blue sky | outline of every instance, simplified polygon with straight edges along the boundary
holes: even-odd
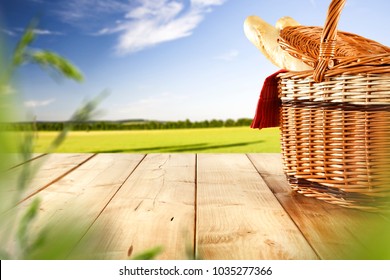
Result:
[[[85,76],[85,81],[80,84],[48,75],[35,65],[25,65],[17,73],[17,87],[23,97],[23,104],[29,114],[34,115],[40,120],[66,120],[84,100],[94,97],[104,90],[111,92],[101,104],[102,114],[99,118],[113,120],[140,118],[160,120],[195,120],[253,117],[263,79],[277,70],[246,38],[243,31],[243,22],[248,15],[258,15],[273,25],[280,17],[288,15],[305,25],[323,26],[329,1],[315,0],[84,0],[0,0],[0,33],[9,49],[13,48],[22,31],[34,16],[39,16],[38,38],[33,47],[52,50],[66,57],[79,67]],[[390,1],[375,0],[371,1],[349,0],[342,14],[339,29],[359,34],[378,41],[386,45],[390,45],[389,15]]]

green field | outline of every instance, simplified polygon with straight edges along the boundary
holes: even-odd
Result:
[[[163,153],[167,152],[174,153],[249,153],[280,152],[279,128],[275,128],[259,130],[255,130],[247,127],[235,127],[233,128],[215,128],[193,129],[151,130],[125,131],[78,131],[70,132],[65,141],[55,152],[74,153],[84,153],[88,152],[95,153]],[[56,132],[39,132],[37,136],[34,152],[45,152],[46,149],[58,133]]]

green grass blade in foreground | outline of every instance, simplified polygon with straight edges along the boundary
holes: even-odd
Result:
[[[36,51],[30,53],[30,61],[39,65],[45,69],[49,67],[59,72],[63,76],[67,78],[75,80],[79,82],[83,81],[83,76],[79,70],[67,60],[59,55],[53,52],[45,51]]]
[[[0,245],[0,257],[6,259],[64,259],[72,248],[85,232],[77,224],[77,217],[68,217],[72,224],[49,224],[35,231],[33,225],[39,213],[40,199],[36,197],[25,210],[18,203],[24,191],[28,187],[30,179],[34,177],[39,166],[32,166],[28,159],[32,158],[35,136],[34,131],[28,131],[20,141],[19,149],[11,152],[9,142],[9,133],[0,132],[0,183],[1,187],[0,192]],[[26,30],[15,49],[10,67],[1,67],[0,72],[0,106],[4,107],[0,112],[0,123],[12,120],[10,112],[16,108],[12,102],[18,93],[8,94],[15,68],[25,63],[32,62],[56,69],[62,76],[79,81],[82,79],[82,75],[70,62],[58,55],[47,51],[30,52],[28,48],[35,38],[34,30],[36,25],[34,21]],[[88,102],[74,113],[70,123],[88,121],[95,112],[98,104],[105,95],[103,94]],[[21,154],[24,162],[19,168],[20,176],[11,182],[7,178],[8,172],[5,163],[9,164],[10,152]],[[57,148],[64,140],[69,129],[67,126],[49,145],[49,150]],[[3,66],[4,59],[2,48],[4,44],[0,44],[0,58]]]

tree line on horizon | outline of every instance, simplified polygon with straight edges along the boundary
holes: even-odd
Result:
[[[73,123],[69,122],[51,121],[5,123],[1,124],[2,130],[9,131],[24,131],[28,130],[45,131],[61,131],[67,126],[72,126],[72,130],[81,131],[124,130],[144,130],[167,129],[179,129],[202,128],[236,127],[250,126],[252,119],[246,118],[241,118],[236,120],[232,119],[222,120],[216,119],[200,121],[190,121],[189,119],[182,121],[149,121],[145,120],[125,121],[93,121]]]

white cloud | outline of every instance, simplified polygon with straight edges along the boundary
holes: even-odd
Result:
[[[64,33],[56,31],[54,31],[46,29],[38,29],[38,28],[33,30],[35,34],[40,35],[64,35]],[[19,28],[13,28],[13,30],[2,29],[2,33],[3,32],[11,36],[16,36],[19,34],[23,33],[26,30],[23,28],[17,27]]]
[[[34,29],[34,32],[39,35],[65,35],[62,32],[52,31],[45,29]]]
[[[106,27],[101,29],[96,35],[102,35],[119,33],[119,37],[115,49],[118,54],[126,54],[136,52],[155,45],[185,37],[190,36],[196,27],[201,23],[204,18],[206,13],[211,11],[211,7],[223,4],[225,0],[192,0],[187,8],[183,1],[175,0],[138,0],[136,7],[133,6],[125,13],[124,20],[118,22],[112,27]]]
[[[227,61],[230,61],[236,58],[239,54],[240,53],[236,50],[231,50],[227,52],[222,54],[215,57],[215,59]]]
[[[29,100],[24,102],[24,106],[27,108],[45,107],[46,106],[54,102],[56,100],[54,99],[49,99],[45,100]]]
[[[110,0],[68,0],[61,4],[57,13],[63,21],[80,27],[86,29],[89,25],[89,34],[99,36],[113,34],[117,34],[118,38],[117,42],[114,48],[117,54],[126,54],[135,52],[166,42],[186,37],[191,35],[196,27],[202,22],[206,14],[211,11],[213,7],[223,4],[226,0],[137,0],[130,1]],[[92,24],[97,32],[90,33]]]
[[[175,17],[184,7],[183,3],[174,1],[170,2],[163,0],[164,1],[158,0],[160,1],[152,1],[154,2],[146,1],[141,1],[142,4],[133,9],[126,14],[125,18],[135,19],[156,18],[162,21],[168,21]]]
[[[192,34],[192,30],[199,24],[202,19],[201,15],[194,13],[190,13],[185,16],[165,22],[162,22],[157,19],[145,19],[130,23],[122,29],[116,49],[119,54],[123,54],[135,52],[165,42],[189,36]]]
[[[197,6],[206,6],[221,5],[226,1],[224,0],[191,0],[192,5]]]
[[[13,37],[17,35],[14,31],[7,29],[0,29],[2,33],[6,34]]]
[[[91,19],[101,20],[103,15],[121,12],[126,12],[131,6],[131,1],[109,0],[67,0],[69,1],[64,1],[59,4],[59,8],[56,12],[64,22],[71,24],[82,24]]]

